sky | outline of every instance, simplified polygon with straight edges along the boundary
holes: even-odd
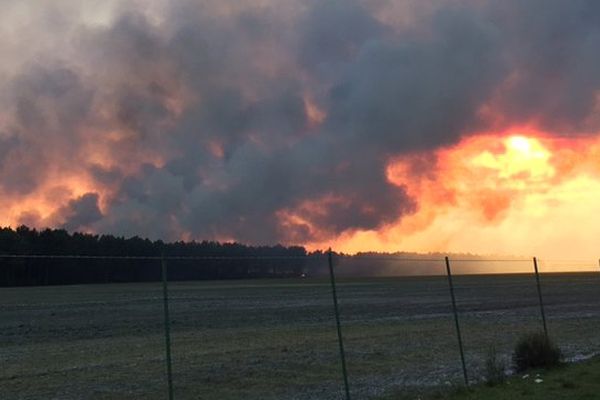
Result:
[[[445,0],[332,0],[164,1],[98,2],[74,0],[52,2],[0,1],[0,192],[0,226],[24,225],[169,240],[233,240],[251,244],[300,244],[312,249],[332,247],[342,252],[375,251],[453,252],[537,256],[561,259],[597,259],[600,224],[600,2],[593,0]]]

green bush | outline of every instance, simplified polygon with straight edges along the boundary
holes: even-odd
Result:
[[[499,359],[496,351],[495,347],[490,347],[487,354],[485,361],[485,383],[489,386],[493,386],[504,383],[506,376],[506,366],[503,360]]]
[[[551,368],[560,365],[562,357],[560,349],[542,332],[536,332],[527,334],[521,337],[516,344],[513,356],[513,360],[514,366],[517,372],[521,372],[533,368]]]

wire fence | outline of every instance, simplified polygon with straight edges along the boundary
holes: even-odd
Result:
[[[568,360],[576,360],[600,352],[600,340],[595,333],[600,329],[600,263],[590,260],[499,259],[380,256],[374,255],[346,257],[329,252],[320,257],[145,257],[0,255],[1,274],[7,282],[29,274],[40,275],[39,286],[0,288],[0,363],[5,366],[0,372],[0,397],[14,399],[77,398],[102,399],[133,398],[156,399],[331,399],[372,398],[442,385],[468,385],[483,380],[486,356],[492,351],[510,367],[511,350],[521,334],[540,330],[557,342]],[[53,267],[63,273],[88,268],[106,276],[108,284],[53,286]],[[256,279],[212,280],[224,276]]]

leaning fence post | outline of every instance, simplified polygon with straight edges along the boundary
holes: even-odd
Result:
[[[334,309],[335,315],[338,339],[342,368],[346,398],[346,400],[350,400],[350,395],[347,371],[346,366],[345,354],[342,334],[339,313],[335,280],[335,277],[333,268],[332,251],[329,247],[328,254],[328,262],[332,292]]]
[[[533,257],[534,268],[536,280],[537,291],[538,295],[541,314],[543,325],[544,333],[546,337],[547,339],[548,337],[548,332],[545,315],[543,299],[541,289],[539,274],[538,269],[537,258]]]
[[[449,259],[446,255],[445,260],[446,268],[449,286],[454,317],[458,341],[459,349],[461,360],[464,379],[465,385],[468,386],[469,384],[464,352],[462,338],[458,316],[455,297],[451,270],[450,265]]]
[[[168,302],[167,271],[167,265],[164,257],[161,257],[162,280],[163,294],[164,321],[165,335],[166,366],[167,370],[168,398],[169,400],[173,400],[173,388],[172,371],[171,348],[170,327],[169,306]]]

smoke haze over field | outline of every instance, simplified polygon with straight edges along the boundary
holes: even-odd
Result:
[[[149,1],[61,2],[8,1],[0,4],[0,187],[1,224],[63,227],[73,230],[147,236],[152,238],[237,240],[250,243],[297,243],[317,247],[333,242],[343,250],[384,249],[502,252],[546,251],[579,234],[582,241],[578,255],[599,232],[583,214],[581,221],[589,226],[557,234],[554,230],[578,208],[594,214],[592,201],[600,190],[599,143],[600,117],[600,3],[594,0],[468,1],[268,1]],[[503,180],[469,193],[460,184],[489,181],[488,177],[464,178],[473,165],[460,166],[458,154],[475,159],[481,154],[508,154],[506,137],[517,134],[535,138],[527,146],[541,146],[537,154],[522,151],[514,156],[527,156],[528,165],[502,176],[516,161],[493,160]],[[527,225],[522,215],[539,218],[542,211],[548,234],[538,232],[539,219]],[[565,190],[580,194],[592,187],[589,197],[560,197]],[[462,234],[468,226],[480,240],[471,241]],[[478,211],[479,225],[462,211]],[[475,137],[488,137],[487,142],[472,146]],[[488,162],[475,165],[495,172]]]

